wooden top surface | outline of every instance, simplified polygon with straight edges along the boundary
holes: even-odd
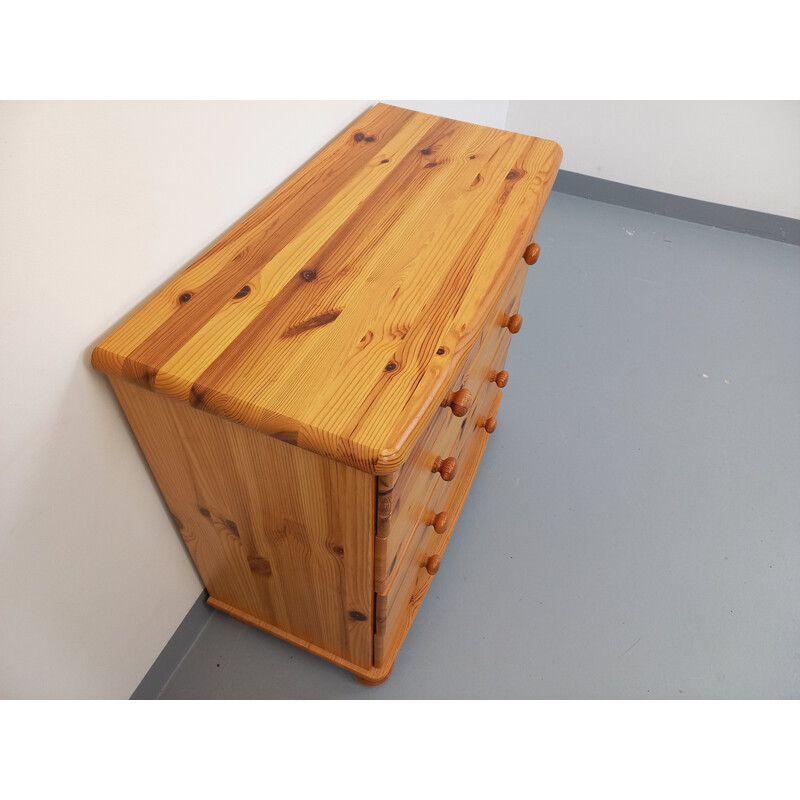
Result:
[[[377,475],[395,470],[449,387],[449,382],[479,335],[498,296],[534,232],[561,161],[561,148],[554,142],[379,104],[365,113],[93,350],[95,368]]]

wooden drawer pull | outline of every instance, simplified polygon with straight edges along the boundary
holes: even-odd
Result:
[[[446,512],[439,512],[438,514],[430,511],[426,519],[426,525],[433,526],[436,533],[440,534],[444,533],[447,528],[448,522],[448,516]]]
[[[523,254],[523,258],[528,265],[532,265],[535,264],[539,257],[541,248],[537,243],[533,242],[528,245]]]
[[[490,377],[490,382],[494,382],[498,387],[502,389],[508,384],[509,374],[506,370],[502,370],[498,372],[494,372],[491,378]]]
[[[522,316],[519,314],[515,314],[510,316],[506,316],[504,321],[501,327],[506,327],[512,334],[516,334],[521,328],[523,320]]]
[[[461,417],[465,416],[469,409],[472,398],[471,393],[465,387],[456,392],[450,393],[446,399],[441,404],[442,408],[449,407],[456,417]]]
[[[495,431],[497,426],[497,422],[496,417],[493,416],[485,420],[481,427],[483,427],[487,434],[491,434]]]
[[[441,562],[441,557],[438,555],[431,555],[427,560],[425,566],[426,570],[429,575],[433,576],[438,572]]]
[[[432,469],[432,472],[436,473],[438,472],[444,481],[448,482],[452,480],[455,476],[457,464],[456,459],[452,456],[442,460],[441,457],[437,456]]]

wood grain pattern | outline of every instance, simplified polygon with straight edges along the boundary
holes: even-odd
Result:
[[[388,663],[380,667],[365,667],[351,662],[313,643],[292,634],[224,602],[220,601],[213,597],[208,597],[207,604],[226,613],[242,622],[253,626],[282,639],[313,654],[324,658],[336,665],[352,673],[358,680],[366,685],[378,685],[386,680],[391,674],[393,667],[393,663]]]
[[[363,115],[93,350],[93,365],[107,373],[210,596],[208,604],[348,669],[369,686],[385,680],[450,540],[497,415],[508,373],[503,370],[508,344],[523,322],[517,311],[528,265],[538,258],[539,246],[530,243],[562,157],[554,142],[380,105]]]
[[[438,457],[451,455],[450,448],[455,437],[453,427],[447,428],[451,418],[450,411],[439,409],[419,435],[415,444],[402,467],[395,472],[377,477],[377,493],[378,497],[376,527],[375,555],[375,587],[377,592],[385,593],[390,586],[401,554],[418,524],[426,502],[437,481],[437,476],[432,470]],[[466,378],[468,370],[474,362],[480,350],[480,340],[455,378],[454,387],[460,386]]]
[[[486,420],[496,416],[502,397],[502,392],[488,382],[481,387],[477,400],[475,410],[459,433],[458,439],[453,445],[453,449],[459,459],[465,458],[465,454],[477,438],[488,439],[490,433],[486,429]],[[455,483],[450,486],[441,484],[436,487],[427,502],[426,514],[447,513],[449,526],[453,524],[457,514],[452,513],[453,498],[459,496],[459,491],[470,488],[459,484],[460,488],[456,488]]]
[[[401,469],[390,476],[380,476],[377,489],[378,497],[377,532],[375,547],[375,584],[377,592],[383,594],[389,590],[404,551],[425,510],[429,496],[439,482],[430,472],[438,457],[453,457],[456,443],[468,424],[464,417],[454,417],[448,408],[442,408],[434,415]],[[501,362],[496,355],[499,347],[504,343],[503,360],[512,337],[503,325],[504,320],[518,308],[527,272],[526,264],[520,260],[507,286],[499,287],[500,293],[489,322],[474,346],[477,352],[472,354],[457,375],[452,390],[464,388],[475,399],[486,382],[491,382]]]
[[[449,523],[449,514],[445,511],[438,512],[431,510],[422,516],[424,524],[433,528],[437,534],[442,534],[448,529]]]
[[[379,668],[392,663],[418,611],[433,575],[428,568],[430,558],[436,555],[435,572],[439,569],[441,557],[449,542],[477,470],[489,437],[486,427],[487,419],[496,419],[503,394],[490,377],[503,368],[512,336],[504,335],[491,356],[478,358],[469,373],[482,379],[475,387],[477,395],[474,409],[459,426],[457,438],[449,445],[459,463],[459,471],[452,483],[439,483],[433,490],[426,505],[423,523],[442,508],[448,516],[448,525],[442,534],[437,534],[434,528],[421,524],[415,531],[396,571],[396,576],[388,591],[376,596],[375,666]],[[498,319],[518,306],[527,270],[521,267],[515,274],[505,295]],[[496,340],[489,335],[486,341],[493,344]]]
[[[93,353],[94,367],[161,394],[372,474],[388,474],[400,467],[491,317],[496,286],[504,286],[532,236],[561,162],[561,149],[553,142],[381,105],[369,110],[98,346]]]
[[[514,313],[519,306],[528,269],[524,262],[520,260],[505,289],[500,302],[493,312],[482,334],[481,344],[479,355],[467,371],[462,385],[476,398],[486,382],[492,382],[497,372],[501,370],[504,363],[505,354],[501,362],[497,355],[498,349],[504,346],[506,353],[513,336],[505,324],[509,316],[520,316]],[[454,429],[459,423],[455,420],[450,423]]]
[[[448,527],[444,533],[438,535],[432,527],[422,526],[418,528],[405,554],[397,576],[388,594],[376,596],[376,627],[374,657],[375,667],[380,669],[392,664],[417,614],[435,573],[443,562],[442,557],[454,531],[489,437],[477,424],[477,420],[488,413],[496,413],[502,394],[495,386],[487,384],[472,414],[468,416],[458,452],[460,472],[451,484],[442,484],[433,492],[432,503],[446,504],[450,519]]]
[[[375,480],[372,476],[141,388],[122,379],[111,378],[113,386],[202,579],[217,607],[227,606],[272,628],[352,667],[372,668],[373,640],[373,553]]]
[[[457,469],[457,459],[450,457],[443,459],[437,455],[431,472],[437,473],[446,483],[454,479]]]
[[[505,388],[508,383],[509,377],[509,373],[505,370],[501,370],[496,372],[491,376],[490,380],[496,384],[500,389]]]
[[[374,575],[376,592],[385,592],[390,584],[399,556],[417,525],[425,503],[437,481],[437,475],[431,469],[445,444],[437,441],[445,422],[443,418],[434,418],[400,470],[389,475],[377,476],[377,507]]]

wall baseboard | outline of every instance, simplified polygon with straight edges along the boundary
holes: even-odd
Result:
[[[204,590],[195,602],[132,695],[130,700],[151,700],[158,699],[159,695],[210,619],[214,612],[206,603],[209,594]]]
[[[553,191],[706,225],[749,234],[790,244],[800,245],[800,220],[670,194],[620,183],[572,172],[561,170],[556,178]]]

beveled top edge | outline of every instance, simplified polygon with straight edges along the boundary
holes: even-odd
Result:
[[[473,123],[468,123],[380,103],[366,111],[329,144],[273,192],[252,212],[229,231],[167,286],[120,326],[93,350],[92,365],[98,369],[230,420],[376,475],[393,472],[401,466],[415,440],[426,424],[472,348],[522,253],[534,233],[560,164],[562,152],[558,143]],[[315,260],[314,250],[332,249],[330,243],[348,227],[357,227],[370,214],[376,219],[363,229],[365,236],[369,236],[380,225],[388,226],[382,238],[374,239],[379,250],[385,239],[395,235],[390,223],[381,222],[382,206],[367,201],[381,191],[384,197],[383,203],[397,207],[396,218],[402,221],[406,216],[409,220],[395,237],[400,244],[410,239],[409,249],[401,264],[419,265],[416,269],[436,269],[443,256],[428,262],[418,257],[418,246],[414,242],[421,225],[429,225],[429,240],[435,243],[439,228],[430,224],[431,212],[420,217],[420,223],[415,223],[412,214],[415,203],[422,209],[429,208],[450,215],[439,227],[450,225],[454,242],[460,247],[463,240],[463,255],[452,255],[454,267],[440,267],[437,275],[431,274],[430,282],[448,283],[450,273],[461,269],[464,277],[453,285],[452,291],[461,296],[473,289],[472,282],[476,275],[483,275],[479,282],[485,290],[473,292],[471,311],[463,312],[460,305],[453,306],[456,317],[448,324],[448,312],[442,311],[442,327],[432,326],[430,336],[431,340],[449,336],[453,344],[446,362],[440,362],[435,370],[431,370],[430,363],[418,356],[419,348],[411,351],[412,363],[420,373],[409,394],[401,393],[398,399],[388,398],[375,386],[378,410],[386,414],[372,414],[369,427],[359,428],[360,422],[348,433],[347,417],[356,406],[341,405],[341,418],[326,422],[325,407],[308,414],[297,403],[285,402],[280,394],[261,400],[250,392],[247,384],[229,382],[230,367],[208,381],[192,365],[192,359],[202,361],[205,350],[188,351],[184,361],[161,358],[161,362],[137,355],[141,351],[146,356],[164,341],[172,323],[182,312],[169,310],[170,293],[178,289],[188,273],[206,271],[205,280],[197,291],[198,298],[204,291],[214,305],[206,322],[200,322],[195,337],[202,336],[227,314],[229,319],[231,303],[222,292],[215,298],[209,286],[221,283],[224,276],[249,256],[248,247],[258,248],[268,241],[258,230],[272,219],[285,226],[290,218],[288,210],[284,215],[284,205],[290,206],[303,191],[303,181],[316,180],[322,175],[321,190],[331,196],[331,204],[322,206],[304,219],[293,236],[286,239],[288,246],[292,246],[304,236],[311,244],[307,249],[312,255],[309,264]],[[494,181],[482,196],[479,192],[472,204],[462,202],[468,189],[458,189],[459,174],[465,174],[467,147],[487,147],[480,142],[493,142],[485,154],[477,156],[469,155],[481,167],[477,178]],[[326,334],[320,339],[316,329],[328,324],[328,315],[334,322],[341,312],[337,307],[337,314],[311,316],[312,325],[301,321],[302,327],[292,323],[287,330],[293,336],[295,330],[303,332],[303,337],[333,346],[332,353],[341,352],[344,359],[349,339]],[[420,153],[434,153],[428,159],[431,163],[417,163],[413,146],[398,144],[395,155],[387,151],[405,135],[412,125],[417,125],[424,139],[424,131],[432,128],[442,131],[442,138],[433,138],[430,148],[423,148]],[[259,274],[269,280],[274,277],[262,263],[279,271],[281,253],[277,251],[277,256],[268,255],[265,262],[256,260],[242,275],[249,275],[244,286],[254,285],[250,299],[257,297]],[[346,259],[361,258],[360,268],[366,277],[374,273],[381,259],[350,255],[361,251],[363,239],[350,235],[351,242],[343,252]],[[308,232],[331,209],[344,208],[342,221],[333,223],[327,234],[323,227],[315,240]],[[388,157],[379,161],[380,148],[376,147],[374,157],[360,156],[356,151],[358,145],[369,142],[369,138],[376,139]],[[341,168],[341,177],[332,195],[324,183],[339,166],[341,159],[350,159],[354,168]],[[428,293],[429,299],[424,302],[424,296],[429,287],[420,279],[414,284],[420,293],[420,306],[439,310],[434,294]],[[509,244],[490,257],[485,254],[504,237],[498,235],[493,245],[492,236],[505,225],[508,229]],[[259,347],[267,353],[274,341],[276,350],[285,337],[286,333],[274,338],[251,338],[257,351]],[[506,170],[504,159],[510,164],[520,163],[538,165],[539,172],[534,174],[522,167],[511,167],[505,179],[509,186],[502,184],[501,179]],[[308,372],[314,377],[325,373],[313,360],[313,351],[298,351],[307,362],[314,364]],[[266,360],[255,361],[254,375],[259,375],[275,363],[274,357],[265,354]],[[432,169],[427,175],[423,169],[440,166],[454,175],[451,179],[427,177],[437,171]],[[392,161],[394,170],[384,178],[375,178],[378,160],[381,165]],[[310,295],[307,306],[310,312],[316,304],[329,303],[320,293]],[[386,272],[372,280],[389,284],[393,273]],[[399,187],[408,186],[408,190],[397,189],[387,192],[384,185],[393,180]],[[163,321],[155,328],[148,319],[148,313],[152,316],[162,315]],[[479,214],[470,213],[475,202],[486,206],[486,211]],[[362,277],[356,287],[356,301],[360,289],[372,284]],[[278,372],[271,381],[289,381],[288,367],[284,377]],[[381,139],[381,125],[395,132]],[[500,206],[492,205],[493,192],[499,192]],[[515,191],[520,195],[514,207],[508,200]],[[265,306],[272,306],[275,300],[264,294]],[[364,377],[367,382],[375,380],[369,368]],[[411,316],[409,324],[412,330],[420,322]],[[488,214],[497,216],[497,222],[485,222]],[[347,198],[347,191],[358,201],[354,206]],[[459,334],[454,334],[454,325],[460,318]],[[391,345],[390,337],[385,336],[379,342]],[[142,323],[144,333],[139,337],[137,323]],[[329,263],[323,259],[319,277]],[[279,304],[275,309],[276,316],[284,312]],[[352,330],[358,329],[351,317],[349,324]],[[251,355],[255,352],[252,347],[241,352]],[[363,182],[366,188],[358,191],[358,182]],[[453,219],[460,222],[463,216],[464,222],[460,229]],[[475,245],[469,250],[469,238],[474,239]],[[360,126],[367,132],[353,134]],[[376,296],[375,308],[379,308],[380,296]],[[398,317],[398,324],[405,325],[404,318]],[[400,172],[401,182],[392,177]],[[351,203],[352,211],[345,209],[347,202]],[[318,278],[316,266],[313,271],[314,278]],[[424,238],[418,241],[430,247]],[[359,313],[370,313],[367,307]],[[179,301],[188,291],[177,296]],[[330,397],[335,401],[337,396],[335,392]],[[397,347],[402,351],[402,340]],[[331,281],[339,276],[332,274]],[[493,148],[494,155],[487,154]]]

